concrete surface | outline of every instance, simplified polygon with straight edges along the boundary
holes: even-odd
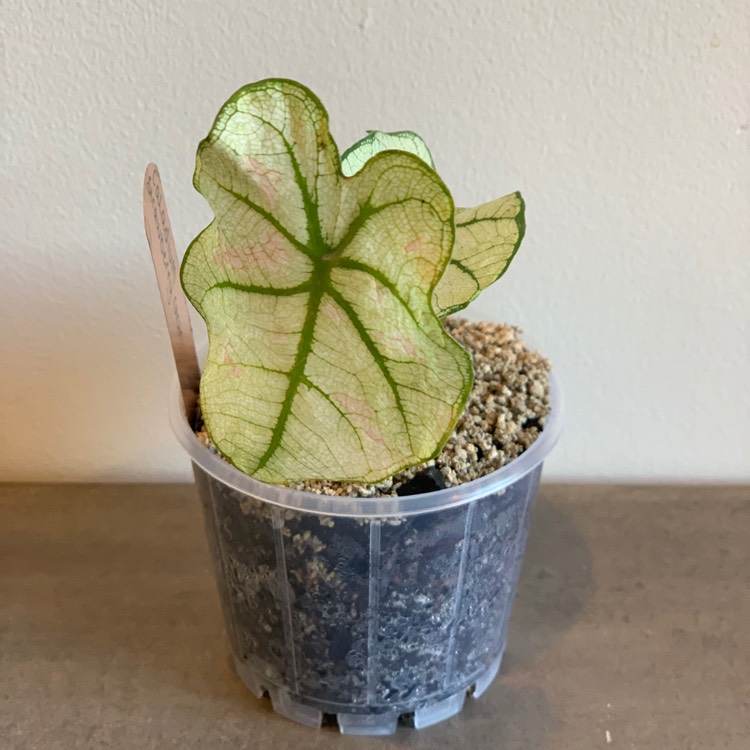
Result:
[[[402,727],[393,738],[342,738],[331,729],[310,730],[287,721],[249,694],[232,671],[193,487],[184,485],[116,486],[0,485],[0,747],[10,750],[96,748],[320,749],[335,746],[365,749],[385,747],[582,750],[589,748],[653,750],[745,750],[750,732],[750,488],[542,486],[502,673],[485,696],[448,722],[420,731]]]

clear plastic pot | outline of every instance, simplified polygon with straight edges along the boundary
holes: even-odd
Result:
[[[257,697],[268,694],[276,711],[308,726],[320,726],[325,714],[335,715],[342,734],[391,734],[402,717],[421,729],[460,712],[467,694],[477,698],[487,689],[499,670],[528,531],[531,508],[541,474],[542,463],[558,438],[562,419],[560,390],[552,379],[552,410],[542,434],[525,453],[498,471],[464,485],[435,492],[395,498],[347,498],[323,496],[259,482],[232,467],[200,444],[187,422],[177,387],[171,402],[171,419],[176,435],[191,458],[205,516],[205,524],[226,623],[239,676]]]

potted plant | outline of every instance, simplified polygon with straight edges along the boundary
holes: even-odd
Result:
[[[423,141],[413,133],[372,133],[341,156],[328,130],[327,113],[313,92],[293,81],[272,79],[245,86],[227,101],[198,151],[194,185],[210,203],[216,217],[188,248],[180,271],[184,292],[207,323],[209,342],[200,384],[200,437],[176,395],[171,409],[175,431],[192,459],[237,671],[253,693],[270,695],[276,711],[314,727],[333,713],[343,733],[388,734],[405,716],[420,728],[459,712],[468,691],[479,697],[497,674],[541,466],[560,429],[559,399],[544,360],[523,347],[514,329],[450,322],[447,316],[465,306],[505,271],[524,235],[524,204],[518,192],[472,209],[456,209]],[[503,376],[503,353],[516,365],[513,383]],[[503,444],[502,432],[514,419],[517,436]]]

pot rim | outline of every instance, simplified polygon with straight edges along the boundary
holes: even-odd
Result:
[[[456,507],[490,494],[499,494],[537,468],[545,459],[558,440],[562,430],[564,404],[558,378],[551,372],[549,376],[551,407],[544,429],[529,448],[509,463],[491,473],[455,487],[401,497],[353,497],[331,496],[264,483],[242,472],[204,446],[191,428],[186,416],[178,380],[174,378],[169,407],[169,415],[172,428],[179,442],[187,452],[194,466],[236,491],[282,508],[329,516],[367,518],[413,515]]]

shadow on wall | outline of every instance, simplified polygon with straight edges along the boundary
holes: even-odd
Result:
[[[594,593],[591,565],[591,554],[583,537],[566,511],[564,503],[549,501],[542,484],[533,514],[528,544],[509,630],[508,643],[501,673],[508,674],[527,668],[575,623]]]

